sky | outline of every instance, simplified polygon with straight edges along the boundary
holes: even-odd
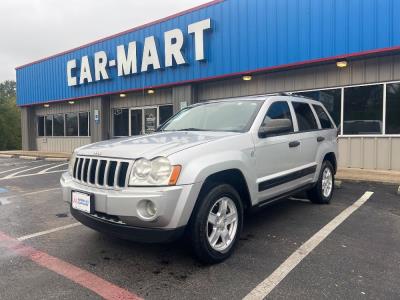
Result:
[[[110,35],[174,14],[178,12],[211,1],[209,0],[0,0],[0,82],[7,80],[15,80],[15,67],[67,50]]]

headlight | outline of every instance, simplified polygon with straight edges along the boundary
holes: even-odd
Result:
[[[71,156],[69,162],[68,169],[68,173],[71,175],[73,175],[74,168],[76,157],[76,153],[74,152]]]
[[[131,186],[158,186],[175,185],[179,176],[181,168],[180,166],[172,166],[167,158],[163,157],[159,157],[152,160],[148,160],[143,158],[138,160],[134,163],[130,177],[129,184]]]

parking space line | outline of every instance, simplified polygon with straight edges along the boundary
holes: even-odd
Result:
[[[56,273],[97,294],[101,297],[107,300],[119,300],[123,299],[132,300],[141,300],[141,298],[135,294],[129,291],[103,279],[94,274],[48,254],[26,245],[12,238],[1,232],[0,233],[0,248],[4,247],[15,254],[26,258],[47,269]]]
[[[14,176],[24,172],[30,171],[36,169],[43,167],[45,167],[53,164],[45,164],[43,165],[37,166],[30,168],[22,170],[6,176],[7,177],[0,178],[0,180],[6,179],[15,178]]]
[[[244,300],[263,299],[268,296],[275,287],[307,256],[341,224],[352,214],[362,206],[374,193],[367,191],[363,196],[343,211],[301,246],[280,265],[277,269],[246,296],[243,298]]]
[[[7,170],[1,171],[0,174],[2,174],[18,170],[22,169],[27,167],[28,166],[24,166],[20,167]]]
[[[46,174],[48,171],[56,168],[59,167],[66,165],[68,165],[68,163],[61,163],[63,164],[59,164],[45,169],[37,173],[38,175],[41,174]],[[65,170],[60,170],[63,171]]]
[[[13,202],[9,200],[20,197],[24,197],[27,196],[32,195],[49,192],[59,190],[62,188],[51,188],[53,189],[49,189],[34,191],[23,194],[13,195],[1,198],[0,199],[0,205],[5,205],[10,204]]]
[[[17,238],[18,241],[22,241],[45,235],[63,230],[75,227],[82,225],[81,223],[74,223],[72,224],[71,224],[59,227],[36,233],[27,235]]]

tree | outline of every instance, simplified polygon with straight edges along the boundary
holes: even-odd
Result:
[[[20,110],[16,104],[16,85],[15,81],[6,81],[0,84],[0,150],[15,150],[21,148],[21,127]]]

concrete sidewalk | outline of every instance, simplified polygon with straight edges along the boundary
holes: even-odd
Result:
[[[15,151],[0,151],[0,158],[2,157],[13,158],[18,158],[32,160],[37,160],[42,159],[52,161],[66,161],[70,159],[71,153],[65,152],[52,152],[30,151],[25,151],[17,150]]]
[[[365,169],[347,168],[339,168],[335,179],[342,180],[365,181],[387,183],[398,184],[400,185],[400,171],[392,171],[370,170]]]

